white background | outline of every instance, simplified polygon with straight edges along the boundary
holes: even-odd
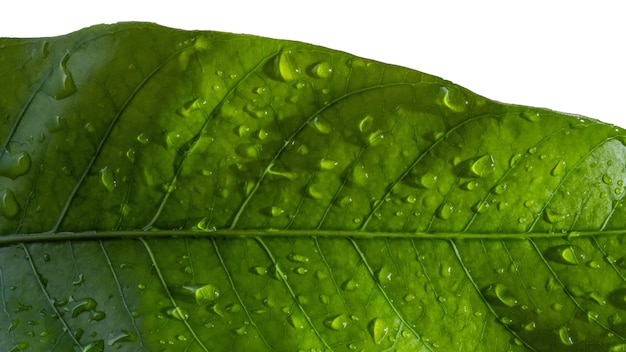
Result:
[[[357,1],[348,0],[278,1],[265,0],[247,1],[226,0],[134,2],[130,0],[86,1],[13,1],[2,3],[0,13],[0,37],[32,37],[61,35],[92,24],[125,21],[148,21],[184,29],[201,29],[253,34],[312,43],[381,61],[405,66],[448,79],[487,97],[504,102],[544,107],[560,111],[584,115],[626,127],[626,67],[626,14],[620,1],[557,1],[537,0],[515,1],[506,0],[494,1]]]

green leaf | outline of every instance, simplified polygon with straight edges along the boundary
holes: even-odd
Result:
[[[0,346],[2,351],[317,351],[388,350],[411,351],[621,351],[626,349],[626,252],[622,237],[625,221],[626,131],[591,119],[546,110],[494,102],[434,76],[307,44],[216,32],[176,30],[140,23],[94,26],[59,38],[0,39]]]

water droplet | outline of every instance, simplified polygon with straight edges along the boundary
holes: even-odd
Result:
[[[71,313],[72,318],[76,318],[80,313],[94,311],[97,305],[97,303],[94,299],[90,298],[86,298],[78,300],[76,300],[71,297],[68,303],[68,307]]]
[[[287,259],[295,263],[307,263],[309,260],[309,258],[304,255],[296,253],[292,253],[287,256]]]
[[[136,137],[137,141],[138,141],[143,144],[148,144],[149,142],[149,138],[143,133],[141,133]]]
[[[558,161],[551,171],[551,175],[554,176],[558,176],[562,174],[565,170],[565,168],[566,164],[564,160]]]
[[[328,328],[335,331],[339,331],[342,330],[346,328],[348,324],[348,319],[345,315],[341,314],[336,316],[335,316],[328,319],[324,321],[324,325]]]
[[[8,189],[3,189],[5,190],[0,191],[0,212],[5,218],[10,219],[14,217],[19,214],[20,210],[20,206],[18,203],[12,190]]]
[[[476,189],[479,185],[479,183],[475,181],[469,181],[460,185],[461,189],[467,190],[468,191],[472,191]]]
[[[98,340],[89,343],[82,348],[82,352],[102,352],[104,351],[104,347],[105,345],[103,340]]]
[[[276,217],[280,216],[284,214],[284,210],[282,208],[274,206],[273,206],[269,208],[268,215],[273,216],[271,217]]]
[[[250,267],[250,272],[261,276],[269,274],[268,273],[268,268],[264,266],[255,266],[251,268]]]
[[[608,174],[604,174],[602,177],[602,181],[606,184],[608,185],[612,185],[613,183],[612,179]]]
[[[447,220],[451,218],[453,214],[454,210],[454,206],[450,203],[443,203],[439,208],[437,212],[437,217],[443,220]]]
[[[189,314],[183,309],[177,306],[178,307],[174,307],[167,309],[166,314],[170,317],[177,320],[188,320],[189,316]]]
[[[566,345],[569,346],[573,345],[574,343],[573,337],[571,336],[571,332],[569,328],[566,326],[562,326],[558,331],[561,342]]]
[[[254,89],[254,92],[257,94],[264,94],[266,91],[267,90],[266,87],[258,87]]]
[[[522,157],[522,154],[516,154],[512,156],[509,162],[509,166],[512,167],[514,167],[519,161]]]
[[[299,275],[303,275],[307,273],[308,271],[309,270],[303,267],[298,267],[293,269],[293,272],[299,274]]]
[[[121,330],[121,331],[109,335],[107,342],[108,345],[111,346],[118,343],[123,342],[131,342],[136,340],[136,334],[132,332],[125,330]]]
[[[368,327],[369,332],[375,344],[380,344],[385,337],[389,333],[389,328],[387,324],[383,320],[379,318],[374,318],[369,322]]]
[[[358,127],[360,132],[366,132],[370,130],[373,124],[374,119],[371,115],[367,115],[359,122]]]
[[[355,291],[359,286],[358,282],[352,279],[348,279],[350,280],[345,281],[341,286],[343,290],[348,291]]]
[[[540,121],[540,114],[537,112],[525,111],[521,113],[520,112],[520,116],[527,120],[531,122],[536,122]]]
[[[381,267],[375,273],[377,279],[379,283],[384,285],[386,283],[392,280],[392,274],[385,265]]]
[[[300,70],[297,66],[295,62],[291,53],[287,51],[288,52],[282,52],[275,57],[274,62],[274,77],[285,82],[291,82],[298,78],[300,74]]]
[[[565,221],[569,216],[569,214],[565,213],[566,214],[559,213],[551,209],[547,209],[544,213],[544,218],[548,223],[555,224]]]
[[[307,189],[307,194],[314,199],[319,199],[323,198],[324,194],[321,190],[318,185],[312,184],[314,185],[310,185]]]
[[[493,192],[498,195],[501,195],[505,193],[508,187],[506,183],[500,183],[494,187]]]
[[[47,94],[58,100],[60,100],[70,96],[76,92],[77,90],[71,73],[67,67],[67,62],[70,57],[67,53],[60,61],[58,66],[50,76],[48,80],[41,89]]]
[[[238,146],[237,145],[236,150],[237,154],[244,158],[257,159],[259,156],[262,148],[260,145],[254,144],[242,144]]]
[[[485,177],[490,175],[496,170],[495,161],[492,155],[483,155],[478,157],[467,160],[459,164],[461,168],[462,176],[469,177]]]
[[[426,189],[432,189],[436,187],[438,179],[438,176],[433,174],[429,172],[428,172],[424,174],[417,180],[418,185]]]
[[[310,125],[314,127],[316,131],[320,133],[321,134],[326,135],[332,132],[332,125],[326,121],[319,117],[315,117],[310,123]]]
[[[469,102],[467,96],[458,88],[454,88],[442,87],[441,89],[443,93],[443,104],[451,110],[455,112],[460,112],[464,110],[468,105],[469,107]]]
[[[320,166],[319,166],[321,170],[333,170],[338,164],[339,163],[335,161],[330,159],[324,159],[324,158],[320,160]]]
[[[611,347],[608,351],[609,352],[626,352],[626,344],[619,344]]]
[[[363,141],[365,145],[371,146],[375,146],[380,144],[384,139],[384,135],[381,129],[376,131],[371,133],[365,136],[364,141]]]
[[[486,299],[490,301],[491,303],[503,305],[509,307],[514,307],[518,305],[518,300],[514,296],[512,291],[508,289],[505,285],[498,283],[487,286],[482,291],[482,292]]]
[[[406,196],[404,199],[405,202],[411,204],[415,204],[417,201],[417,197],[413,195],[408,195],[410,196]]]
[[[368,181],[369,177],[369,176],[365,169],[364,165],[360,164],[354,167],[351,174],[351,180],[355,185],[362,186],[366,185]]]
[[[5,153],[1,159],[0,157],[0,176],[4,176],[9,178],[14,179],[27,173],[30,169],[32,161],[30,155],[26,152],[20,152],[15,154]]]
[[[177,110],[177,113],[182,117],[188,117],[192,114],[191,113],[199,109],[200,109],[201,106],[199,102],[199,99],[194,99],[187,102],[181,107]]]
[[[403,300],[408,303],[412,302],[417,298],[415,294],[410,293],[403,295]]]
[[[244,326],[239,327],[241,328],[233,329],[233,331],[234,333],[239,336],[243,336],[247,334],[247,328],[244,324]]]
[[[116,188],[117,184],[112,171],[111,170],[111,169],[106,166],[100,170],[101,180],[102,183],[109,192],[111,192]]]
[[[296,329],[304,329],[306,325],[306,321],[301,317],[296,315],[289,315],[287,319],[290,325]]]
[[[329,62],[323,61],[312,66],[311,69],[311,73],[314,77],[321,78],[329,78],[332,73],[332,67]]]
[[[545,256],[550,260],[559,263],[569,265],[577,265],[585,259],[585,255],[581,248],[577,246],[573,245],[560,245],[549,248],[545,253]]]

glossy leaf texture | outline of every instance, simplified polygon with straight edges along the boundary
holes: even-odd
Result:
[[[626,349],[626,250],[624,246],[625,130],[592,119],[491,101],[438,77],[307,44],[210,31],[182,31],[140,22],[91,27],[59,38],[0,39],[0,351],[80,351],[621,351]]]

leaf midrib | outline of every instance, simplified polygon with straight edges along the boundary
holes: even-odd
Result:
[[[329,230],[307,229],[294,230],[290,229],[285,230],[271,229],[218,229],[210,231],[194,230],[153,230],[147,231],[138,229],[136,230],[114,230],[92,231],[23,233],[0,236],[0,246],[21,243],[62,241],[72,240],[77,241],[113,239],[135,239],[147,237],[156,238],[221,238],[230,239],[264,237],[289,237],[302,238],[302,237],[367,239],[372,238],[440,240],[459,239],[484,240],[523,240],[547,238],[615,236],[624,234],[625,230],[598,230],[574,231],[566,233],[560,232],[434,232],[397,232],[375,231],[345,230]]]

